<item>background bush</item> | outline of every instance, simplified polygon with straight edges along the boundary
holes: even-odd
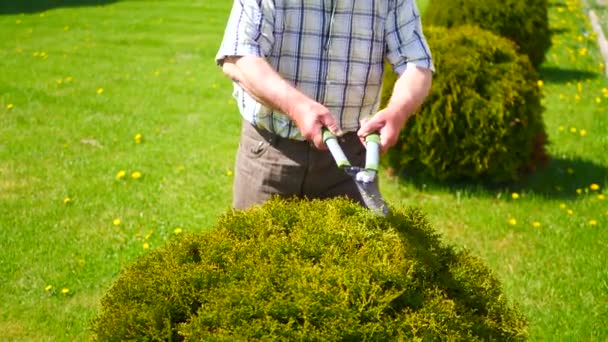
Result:
[[[526,54],[537,69],[543,61],[545,55],[551,44],[551,33],[549,28],[548,9],[548,0],[531,0],[527,1],[517,0],[505,0],[501,1],[491,0],[430,0],[424,15],[424,21],[426,25],[452,27],[463,25],[475,25],[512,40],[520,47],[522,53]]]
[[[181,339],[197,341],[244,340],[305,340],[309,341],[364,340],[391,341],[416,339],[464,341],[487,340],[525,340],[527,323],[518,312],[507,303],[498,281],[481,261],[465,251],[458,251],[442,244],[421,213],[415,210],[394,211],[389,217],[378,217],[347,200],[336,199],[321,201],[272,201],[261,207],[242,212],[230,212],[210,231],[177,239],[128,266],[102,300],[102,310],[92,325],[97,340],[150,340]]]
[[[436,69],[430,94],[417,114],[408,121],[396,146],[389,150],[385,162],[392,167],[417,172],[423,172],[439,180],[487,180],[495,182],[511,181],[543,164],[547,158],[545,151],[546,136],[542,119],[541,90],[538,84],[539,76],[525,55],[519,54],[511,41],[474,26],[461,26],[453,28],[429,27],[425,31],[434,58]],[[383,92],[383,106],[387,103],[395,77],[389,72],[386,77]]]

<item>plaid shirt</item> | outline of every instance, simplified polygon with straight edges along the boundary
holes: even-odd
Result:
[[[234,0],[224,37],[216,58],[217,63],[221,66],[225,57],[250,55],[262,57],[285,79],[306,95],[327,107],[345,132],[358,130],[361,119],[372,115],[378,110],[384,67],[384,58],[390,62],[397,73],[401,74],[410,63],[425,68],[433,69],[431,54],[422,32],[419,12],[414,0]],[[284,114],[260,104],[250,96],[235,81],[233,94],[237,102],[242,116],[251,123],[281,136],[294,139],[303,139],[294,122]]]

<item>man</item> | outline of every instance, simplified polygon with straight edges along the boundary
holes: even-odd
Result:
[[[420,106],[430,90],[433,67],[431,55],[422,31],[419,13],[414,0],[235,0],[216,61],[234,82],[234,95],[244,120],[236,161],[233,206],[238,210],[264,202],[273,196],[319,198],[346,196],[363,204],[353,180],[336,166],[322,139],[322,128],[326,127],[339,138],[346,155],[355,165],[363,165],[365,157],[364,137],[373,132],[380,132],[381,151],[385,151],[396,143],[399,133],[409,116]],[[385,58],[399,76],[388,105],[378,112]]]

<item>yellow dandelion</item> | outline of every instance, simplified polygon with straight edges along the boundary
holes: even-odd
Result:
[[[102,88],[98,88],[96,92],[100,95],[104,93],[104,89]]]
[[[596,97],[595,100],[596,103],[599,104],[602,102],[601,98],[600,97]]]
[[[508,223],[511,225],[515,225],[517,224],[517,220],[513,218],[512,218],[508,220]]]
[[[537,82],[537,86],[540,88],[542,88],[544,84],[545,83],[541,80],[538,80]]]
[[[142,173],[138,171],[134,171],[131,175],[131,178],[134,179],[140,179],[142,177]]]
[[[580,189],[576,189],[577,194],[580,195],[582,194],[582,189],[578,188]]]
[[[569,209],[568,211],[567,209],[567,214],[569,215],[573,215],[574,214],[573,210]]]
[[[606,198],[604,194],[600,194],[596,197],[600,200],[605,200],[605,198]]]
[[[64,295],[66,295],[71,291],[67,288],[62,288],[61,293]]]
[[[598,222],[595,220],[593,219],[589,221],[589,225],[594,226],[596,226]]]
[[[72,82],[73,78],[72,76],[68,76],[65,78],[65,82],[68,83]]]
[[[570,130],[571,133],[576,133],[577,131],[578,130],[574,127],[571,127]]]
[[[141,133],[137,133],[136,135],[135,133],[134,139],[135,143],[139,144],[140,143],[142,142],[142,135]]]
[[[67,205],[72,203],[72,199],[69,197],[65,197],[63,201],[64,204]]]
[[[520,197],[521,196],[517,193],[515,192],[511,194],[512,199],[519,199]]]
[[[63,83],[63,79],[57,79],[56,82],[59,86],[60,85]]]
[[[177,235],[182,233],[183,231],[181,227],[178,227],[174,229],[174,234],[176,234]]]
[[[541,226],[541,223],[537,221],[534,221],[532,224],[533,227],[538,228]]]
[[[228,174],[226,175],[230,177],[233,176],[233,171],[231,170],[227,170],[226,174]]]
[[[117,218],[113,220],[113,224],[116,226],[122,225],[121,224],[121,220],[118,218]]]
[[[559,126],[558,130],[561,132],[563,132],[565,129],[565,127],[563,126]]]
[[[53,286],[52,285],[48,285],[45,287],[45,291],[48,292],[50,292],[53,288]]]
[[[587,135],[587,131],[585,129],[581,129],[579,133],[581,137],[583,137]]]
[[[566,209],[567,207],[565,203],[561,203],[560,206],[561,209]]]
[[[7,103],[6,109],[9,110],[13,109],[14,107],[15,106],[11,103],[9,103],[8,105]]]
[[[580,95],[576,94],[575,96],[575,100],[578,101],[582,100],[581,99]]]
[[[120,180],[125,178],[126,174],[126,171],[125,170],[121,170],[119,171],[118,171],[116,175],[116,179]]]
[[[150,246],[149,243],[145,242],[143,244],[143,249],[149,249]]]
[[[596,191],[599,190],[600,186],[598,184],[592,183],[594,184],[591,184],[589,188],[592,190]]]

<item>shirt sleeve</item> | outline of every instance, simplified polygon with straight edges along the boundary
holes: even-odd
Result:
[[[386,23],[385,38],[387,46],[387,59],[397,74],[402,74],[409,64],[412,64],[424,68],[435,70],[433,63],[431,52],[423,33],[420,15],[415,0],[394,0],[393,7],[389,9],[389,12]]]
[[[215,59],[218,65],[222,65],[224,60],[228,56],[240,56],[251,55],[261,57],[265,57],[270,53],[274,39],[273,34],[273,15],[274,11],[272,7],[271,1],[263,0],[234,0],[232,9],[227,24],[221,45]]]

